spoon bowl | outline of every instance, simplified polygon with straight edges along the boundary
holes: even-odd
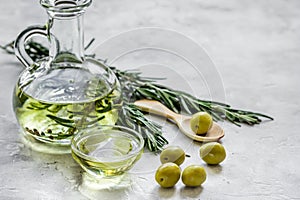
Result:
[[[175,122],[181,131],[183,133],[188,137],[196,141],[204,142],[208,142],[217,141],[224,137],[224,130],[215,122],[213,122],[213,124],[206,134],[200,135],[195,134],[190,127],[190,121],[192,117],[175,113],[159,102],[154,100],[149,100],[143,99],[145,100],[139,100],[134,102],[135,105],[142,110],[151,113],[171,119]]]

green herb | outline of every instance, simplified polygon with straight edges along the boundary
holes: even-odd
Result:
[[[273,118],[269,116],[260,113],[231,108],[230,105],[218,102],[212,101],[208,101],[199,99],[187,93],[180,91],[171,89],[164,86],[159,85],[151,83],[147,83],[136,89],[133,95],[135,96],[134,99],[151,99],[159,101],[175,112],[183,112],[191,115],[197,112],[204,111],[210,113],[215,121],[226,120],[238,126],[241,126],[241,124],[246,124],[251,125],[258,124],[263,120],[260,118],[265,118],[273,121]]]
[[[118,123],[122,125],[126,126],[137,131],[142,134],[144,139],[145,139],[145,145],[150,151],[154,151],[155,152],[161,150],[164,145],[169,143],[168,142],[162,135],[162,127],[156,123],[151,121],[147,119],[141,111],[134,105],[130,103],[125,103],[125,104],[122,108],[119,115],[119,119]]]
[[[119,123],[129,127],[143,134],[145,141],[145,146],[151,151],[160,151],[168,142],[162,135],[162,127],[150,120],[146,118],[142,111],[132,104],[135,100],[142,99],[151,99],[159,101],[175,112],[177,113],[181,112],[189,114],[193,114],[200,111],[204,111],[210,113],[215,121],[226,120],[238,126],[245,124],[251,125],[258,124],[262,121],[262,117],[273,121],[273,117],[268,116],[260,113],[231,108],[230,105],[218,102],[199,99],[187,93],[169,88],[158,84],[155,82],[160,78],[144,77],[137,71],[122,71],[113,66],[109,66],[114,72],[118,78],[120,83],[124,103],[120,111]],[[35,61],[47,56],[49,53],[48,49],[39,43],[33,41],[29,41],[25,48],[29,56]],[[13,42],[0,47],[10,54],[14,54],[13,46]],[[106,60],[98,59],[101,63],[106,64]],[[93,38],[86,48],[88,48],[94,40]],[[87,55],[95,58],[97,55]],[[70,126],[70,123],[60,122]]]
[[[260,113],[231,108],[230,105],[219,102],[203,100],[195,97],[187,93],[169,88],[155,83],[156,79],[141,77],[140,72],[130,71],[120,71],[114,67],[110,67],[113,69],[121,83],[122,87],[122,93],[124,97],[127,102],[132,102],[136,100],[143,99],[150,99],[159,101],[172,110],[177,113],[181,112],[186,113],[191,115],[197,112],[204,111],[210,113],[215,121],[226,120],[238,126],[241,126],[241,124],[246,124],[251,125],[258,124],[262,121],[261,117],[262,118],[273,120],[273,118],[269,116]]]
[[[74,129],[75,122],[74,124],[74,120],[70,119],[66,119],[54,116],[55,115],[47,115],[45,116],[53,120],[57,123],[63,126],[69,127],[73,127]]]

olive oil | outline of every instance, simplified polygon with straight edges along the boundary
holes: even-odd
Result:
[[[117,106],[120,102],[120,93],[117,88],[111,87],[103,79],[92,74],[85,70],[80,70],[80,76],[78,76],[78,69],[71,68],[63,69],[58,68],[36,79],[29,84],[19,83],[16,87],[14,93],[14,110],[19,123],[25,135],[32,137],[39,142],[62,145],[70,145],[71,138],[77,130],[90,126],[94,124],[109,125],[115,124],[118,117],[117,110]]]
[[[72,147],[72,156],[83,168],[87,172],[92,176],[101,178],[104,177],[109,177],[122,174],[126,171],[130,169],[137,160],[139,160],[142,154],[142,148],[140,148],[140,141],[133,136],[127,133],[120,131],[112,130],[105,133],[96,134],[98,133],[90,133],[73,142]],[[136,149],[140,149],[138,153]]]
[[[16,39],[15,44],[15,54],[25,68],[18,80],[13,97],[15,114],[20,125],[23,130],[25,142],[28,142],[33,149],[48,152],[57,148],[70,149],[71,139],[74,134],[81,129],[97,124],[114,124],[117,120],[116,106],[120,105],[120,91],[118,79],[111,68],[105,64],[105,61],[101,61],[85,54],[83,18],[86,8],[91,4],[92,0],[86,0],[82,1],[74,0],[55,1],[41,0],[40,3],[47,11],[48,17],[47,27],[41,26],[30,27],[24,30]],[[26,46],[27,42],[34,36],[39,36],[46,37],[49,44],[49,48],[40,46],[43,50],[39,51],[34,47],[34,53],[29,53]],[[87,48],[91,43],[86,46]]]

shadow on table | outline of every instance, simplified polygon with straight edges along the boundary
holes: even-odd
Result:
[[[192,199],[199,198],[200,195],[203,190],[203,187],[201,186],[199,187],[182,187],[180,190],[180,195],[181,199],[185,199],[190,198]]]
[[[178,193],[179,193],[180,199],[194,199],[199,198],[201,193],[203,190],[202,186],[198,187],[190,187],[182,186],[184,187],[176,188],[178,187],[168,188],[161,188],[161,187],[158,189],[159,197],[163,199],[173,199],[176,197],[178,197]]]
[[[205,167],[208,173],[211,174],[220,174],[222,171],[222,165],[218,165],[220,164],[216,165],[206,165]]]
[[[170,188],[165,188],[159,187],[158,191],[159,195],[159,197],[163,198],[164,199],[172,199],[172,197],[174,197],[176,191],[176,187]]]
[[[90,199],[108,200],[117,199],[127,199],[126,197],[128,196],[130,187],[132,183],[131,176],[128,174],[107,178],[104,178],[97,180],[89,175],[85,172],[83,173],[82,174],[82,181],[78,188],[79,192],[86,197]]]

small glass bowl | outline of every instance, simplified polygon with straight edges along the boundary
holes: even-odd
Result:
[[[73,157],[87,173],[95,178],[113,177],[122,174],[132,168],[136,161],[138,161],[143,153],[144,141],[143,137],[137,132],[128,128],[120,126],[93,126],[79,131],[73,139],[71,143],[72,155]]]

